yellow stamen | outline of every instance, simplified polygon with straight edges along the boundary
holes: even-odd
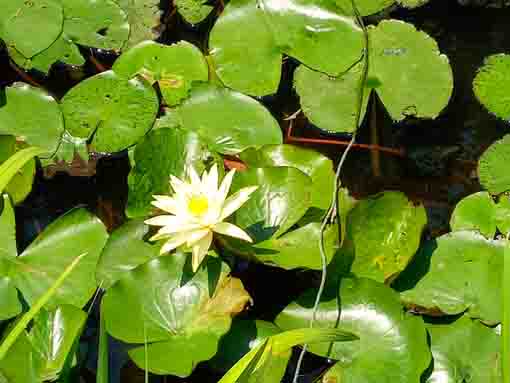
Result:
[[[197,194],[199,195],[194,195],[189,199],[188,204],[188,208],[191,213],[196,216],[199,216],[204,214],[208,209],[209,205],[207,197],[201,194]]]

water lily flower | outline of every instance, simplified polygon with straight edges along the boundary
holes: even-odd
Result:
[[[151,203],[158,208],[171,214],[157,216],[144,221],[149,225],[162,226],[159,230],[150,240],[168,239],[162,247],[160,253],[164,254],[182,245],[190,247],[192,251],[192,269],[196,271],[210,248],[213,237],[213,232],[252,242],[250,236],[239,227],[224,221],[245,203],[257,188],[257,186],[243,188],[227,198],[235,172],[235,168],[228,172],[218,187],[218,167],[214,164],[209,172],[204,171],[201,178],[194,169],[190,168],[189,173],[190,183],[173,176],[170,177],[170,184],[174,192],[173,196],[154,195],[155,200]]]

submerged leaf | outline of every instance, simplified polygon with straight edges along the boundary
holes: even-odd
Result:
[[[123,9],[127,16],[130,31],[128,40],[124,44],[123,49],[125,50],[143,41],[157,39],[159,35],[156,28],[160,25],[161,11],[159,7],[160,0],[116,0],[117,4]]]

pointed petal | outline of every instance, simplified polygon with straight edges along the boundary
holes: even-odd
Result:
[[[237,226],[234,225],[226,222],[222,222],[217,224],[213,227],[213,231],[218,233],[232,237],[238,238],[249,242],[251,243],[253,242],[250,236],[243,230]]]
[[[204,176],[202,182],[207,190],[211,193],[217,192],[218,188],[218,169],[217,164],[214,164],[207,175],[207,177]]]
[[[186,245],[191,246],[211,232],[211,230],[207,228],[205,229],[200,229],[187,232]]]
[[[223,220],[231,215],[235,211],[238,209],[250,198],[251,194],[257,190],[258,186],[253,186],[251,187],[246,187],[241,189],[228,198],[224,203],[222,211],[220,220]]]
[[[201,183],[200,177],[193,166],[189,166],[188,169],[188,173],[191,183],[191,185],[195,188],[199,187],[199,186]]]
[[[166,196],[154,196],[156,199],[156,201],[152,201],[151,204],[159,209],[168,212],[172,214],[176,214],[178,210],[178,207],[176,202],[173,198]],[[162,197],[166,197],[167,198],[162,198]]]
[[[176,224],[181,223],[179,219],[174,215],[159,215],[161,216],[156,216],[152,218],[145,220],[144,223],[148,225],[159,226],[175,225]]]
[[[184,182],[178,178],[172,175],[170,177],[170,183],[175,193],[179,195],[188,193],[191,189],[192,189],[190,184]]]
[[[170,238],[162,247],[159,254],[163,254],[171,251],[185,243],[187,238],[187,233],[181,233],[177,235]]]
[[[212,232],[209,232],[206,236],[199,240],[192,248],[192,267],[194,272],[196,272],[206,255],[212,242],[213,236]]]
[[[165,236],[170,234],[174,234],[184,232],[191,232],[201,228],[203,226],[201,225],[196,223],[179,221],[174,224],[161,227],[157,233],[154,237],[157,235],[161,235]]]
[[[225,200],[228,194],[229,189],[230,189],[235,172],[235,169],[231,169],[225,176],[222,181],[217,193],[216,197],[218,202],[223,203]]]

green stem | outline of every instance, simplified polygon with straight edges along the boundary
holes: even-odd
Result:
[[[98,357],[98,361],[96,377],[96,383],[109,383],[109,370],[108,347],[108,336],[105,325],[103,305],[101,301],[100,310],[100,321],[99,334]]]
[[[504,254],[503,281],[502,280],[503,298],[503,317],[501,327],[502,339],[502,363],[503,383],[510,383],[510,242],[507,242],[505,247]]]
[[[80,261],[87,253],[83,253],[72,261],[71,263],[57,279],[53,285],[38,299],[28,312],[24,314],[16,325],[11,331],[0,346],[0,360],[3,360],[10,348],[25,329],[30,322],[37,314],[44,305],[49,301]]]

